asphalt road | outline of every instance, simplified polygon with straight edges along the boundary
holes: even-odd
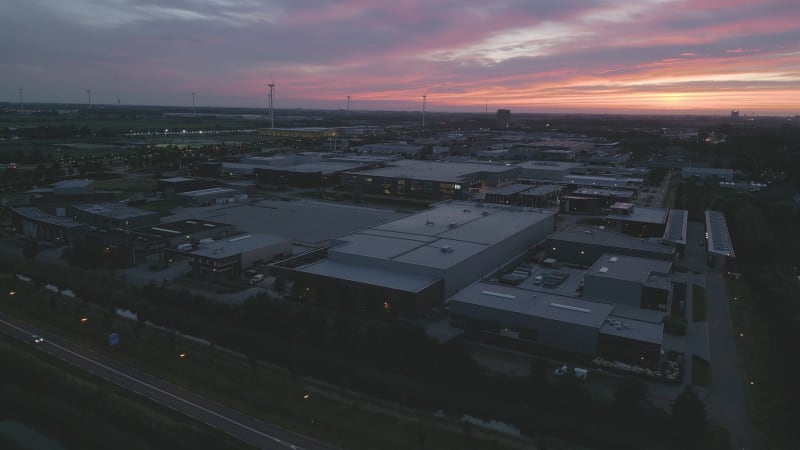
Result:
[[[4,315],[0,322],[0,331],[13,337],[31,343],[31,336],[36,334],[46,339],[42,343],[36,344],[39,349],[80,368],[99,376],[117,385],[139,394],[165,407],[175,410],[228,434],[256,448],[271,450],[329,450],[337,448],[289,431],[275,425],[267,423],[158,379],[150,375],[74,345],[56,336],[42,334],[31,326]]]

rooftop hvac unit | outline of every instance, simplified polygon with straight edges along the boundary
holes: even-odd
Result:
[[[449,228],[454,228],[458,226],[458,224],[456,222],[452,222],[449,224]]]
[[[482,214],[483,216],[487,216],[489,215],[489,211],[483,211]]]
[[[444,245],[439,249],[444,253],[451,253],[455,250],[449,245]]]

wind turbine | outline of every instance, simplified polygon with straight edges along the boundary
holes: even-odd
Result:
[[[275,84],[276,83],[272,82],[268,84],[269,92],[269,110],[271,122],[271,128],[275,129],[274,128],[274,114],[273,103]]]
[[[193,116],[196,118],[195,98],[196,93],[194,92],[192,92],[192,100],[193,112]]]
[[[425,95],[422,95],[422,127],[424,130],[425,126],[425,120],[426,104],[427,94],[423,94]]]
[[[87,89],[86,92],[87,92],[88,100],[88,109],[91,109],[92,104],[91,99],[91,89]]]
[[[19,88],[18,91],[19,95],[20,107],[20,113],[24,113],[24,106],[23,99],[22,88]]]
[[[350,106],[351,96],[349,95],[347,95],[347,116],[349,119],[350,115]]]

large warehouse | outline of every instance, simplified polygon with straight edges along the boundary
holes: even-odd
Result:
[[[189,258],[193,270],[209,276],[224,279],[236,279],[240,277],[243,270],[257,264],[265,264],[276,258],[286,257],[292,255],[292,247],[291,240],[283,237],[263,234],[246,234],[219,241],[214,241],[197,249],[186,253]]]
[[[447,304],[452,315],[452,325],[463,328],[470,338],[488,341],[526,351],[539,350],[544,346],[590,357],[600,355],[610,360],[634,361],[641,365],[651,366],[657,364],[660,353],[663,336],[663,324],[614,316],[614,304],[483,282],[477,282],[450,298]]]
[[[509,261],[522,254],[532,245],[542,240],[553,231],[555,212],[548,210],[529,210],[520,208],[496,206],[484,206],[466,202],[439,203],[429,210],[334,239],[324,259],[298,265],[289,260],[275,267],[277,271],[292,279],[323,286],[332,278],[348,279],[354,285],[370,286],[374,289],[403,289],[408,286],[407,294],[395,309],[408,314],[423,313],[433,305],[473,282],[495,271]],[[407,284],[386,281],[400,276],[408,277]],[[387,297],[387,306],[391,306],[391,299]]]
[[[612,254],[605,254],[584,274],[584,282],[583,297],[603,300],[636,307],[666,311],[672,291],[671,282],[672,262],[668,261]]]
[[[547,258],[555,259],[561,262],[588,267],[592,265],[605,253],[610,253],[668,261],[674,261],[676,257],[676,250],[672,247],[636,238],[614,231],[587,225],[577,224],[565,230],[557,232],[548,237],[545,243],[545,253]]]
[[[386,167],[375,169],[341,173],[342,184],[351,189],[360,189],[369,194],[400,196],[431,199],[467,199],[471,188],[475,190],[486,187],[493,187],[513,182],[521,170],[517,167],[498,164],[458,162],[440,162],[417,160],[399,160],[387,164]]]

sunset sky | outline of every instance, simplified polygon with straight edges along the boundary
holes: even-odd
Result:
[[[745,114],[800,114],[800,3],[796,0],[644,0],[618,1],[584,0],[155,0],[4,0],[0,4],[0,101],[16,102],[21,87],[25,102],[87,102],[87,88],[92,90],[92,103],[149,104],[191,106],[193,90],[198,105],[265,107],[269,81],[276,83],[276,108],[345,108],[347,94],[352,96],[351,109],[420,110],[423,93],[430,111],[480,111],[508,108],[516,112],[726,113],[735,108]]]

